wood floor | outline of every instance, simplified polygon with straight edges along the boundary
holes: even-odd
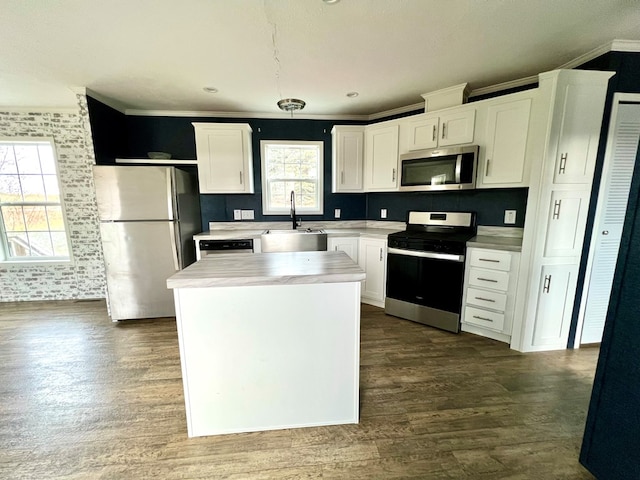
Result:
[[[383,310],[363,305],[361,363],[361,422],[357,425],[308,428],[188,439],[187,434],[175,320],[167,319],[113,324],[108,319],[103,301],[75,302],[0,303],[0,478],[5,479],[249,479],[298,479],[321,478],[371,479],[592,479],[577,460],[598,352],[596,348],[547,353],[520,354],[511,350],[504,344],[468,334],[455,335],[384,315]]]

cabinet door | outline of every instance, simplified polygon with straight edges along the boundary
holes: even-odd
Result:
[[[438,147],[438,140],[439,119],[437,116],[425,117],[420,115],[418,119],[408,121],[406,125],[407,133],[407,151],[432,148]]]
[[[533,335],[533,346],[562,349],[566,348],[576,285],[577,265],[547,265],[542,267],[539,283],[537,305]]]
[[[366,147],[365,148],[365,190],[370,191],[392,191],[397,190],[398,168],[398,153],[399,125],[395,124],[382,127],[377,127],[367,128],[365,132]]]
[[[458,111],[440,115],[440,129],[438,142],[439,146],[444,146],[455,145],[473,142],[475,122],[475,108],[466,110]]]
[[[363,283],[363,287],[361,293],[362,297],[371,300],[378,306],[382,306],[385,298],[386,276],[386,241],[374,239],[361,238],[359,247],[358,262],[361,267],[366,272],[366,279]]]
[[[363,192],[364,135],[364,127],[341,127],[335,126],[333,134],[333,193],[348,192]]]
[[[327,246],[329,250],[339,251],[343,251],[348,254],[351,259],[355,262],[358,262],[358,249],[359,237],[329,237]]]
[[[252,157],[249,126],[228,124],[222,127],[206,125],[204,126],[194,125],[196,129],[196,143],[197,159],[200,193],[254,193],[252,173]]]
[[[486,145],[479,166],[480,178],[477,186],[483,185],[493,187],[501,183],[509,187],[524,186],[525,158],[531,102],[530,98],[517,101],[495,105],[488,108],[487,113]]]
[[[582,248],[589,198],[589,191],[583,188],[582,190],[560,191],[551,192],[550,208],[548,213],[547,232],[545,242],[544,257],[553,257],[580,256]]]
[[[570,85],[566,87],[561,119],[554,177],[554,183],[561,184],[591,184],[596,157],[602,118],[603,105],[598,101],[592,99],[602,97],[602,86]]]

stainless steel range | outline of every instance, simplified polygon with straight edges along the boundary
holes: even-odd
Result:
[[[466,242],[476,234],[475,213],[469,212],[425,212],[411,211],[409,215],[406,230],[390,234],[388,240],[387,275],[385,313],[456,333],[459,332],[466,246]]]

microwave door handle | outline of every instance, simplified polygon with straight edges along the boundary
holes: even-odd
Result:
[[[455,180],[456,184],[460,185],[461,183],[461,179],[462,159],[462,154],[458,154],[456,159],[455,174]]]

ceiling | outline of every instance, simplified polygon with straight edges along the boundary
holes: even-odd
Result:
[[[633,0],[341,0],[331,5],[319,0],[83,0],[3,0],[0,21],[0,105],[15,107],[74,107],[74,88],[85,88],[122,111],[241,112],[281,114],[275,103],[281,98],[296,97],[307,103],[302,115],[370,115],[421,103],[421,94],[467,82],[472,90],[516,80],[561,66],[616,39],[640,40],[640,6]],[[213,94],[202,90],[208,86],[219,90]],[[347,98],[347,92],[359,92],[357,98]]]

